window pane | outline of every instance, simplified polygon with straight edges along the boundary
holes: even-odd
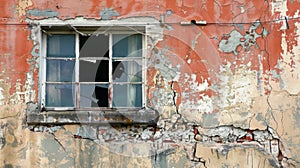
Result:
[[[46,79],[47,81],[56,82],[70,82],[74,81],[75,69],[74,70],[75,62],[76,61],[70,60],[47,60],[47,70]]]
[[[142,82],[142,61],[140,60],[136,61],[113,61],[113,81],[116,82]]]
[[[142,86],[141,84],[127,85],[123,84],[125,85],[114,84],[116,85],[113,85],[113,107],[142,107]]]
[[[80,66],[79,64],[80,69],[79,78],[80,82],[108,82],[109,80],[109,62],[106,60],[80,60]]]
[[[142,35],[140,34],[133,34],[129,35],[123,34],[117,34],[113,35],[113,57],[141,57],[142,55]]]
[[[96,35],[90,36],[84,36],[80,35],[80,57],[109,57],[109,36],[107,35],[99,34],[97,37]]]
[[[74,99],[73,95],[75,86],[71,84],[47,84],[46,87],[46,107],[74,107]]]
[[[108,85],[104,84],[81,84],[80,87],[80,107],[84,108],[85,107],[108,107]]]
[[[47,56],[50,57],[70,57],[74,58],[75,56],[75,36],[74,34],[71,34],[67,35],[48,35],[47,38]]]

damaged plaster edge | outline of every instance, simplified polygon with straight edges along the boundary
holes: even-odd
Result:
[[[253,129],[240,127],[233,125],[221,125],[213,127],[203,127],[199,125],[193,125],[193,127],[195,135],[197,134],[207,136],[218,136],[222,138],[226,138],[230,135],[233,135],[237,137],[237,138],[240,137],[244,136],[250,132],[251,132],[252,136],[259,136],[260,138],[257,137],[256,139],[260,139],[262,140],[266,138],[265,135],[268,134],[268,138],[275,139],[281,141],[281,138],[276,131],[276,130],[271,127],[267,126],[267,128],[265,129]],[[254,137],[251,138],[254,139]]]
[[[105,20],[91,19],[87,19],[83,17],[77,17],[73,19],[63,20],[57,18],[53,18],[39,19],[41,20],[35,19],[31,19],[27,18],[26,20],[29,24],[33,25],[48,26],[62,26],[66,25],[77,26],[143,26],[156,24],[158,25],[160,24],[159,20],[156,19],[152,17],[132,17],[119,19]]]
[[[235,125],[224,125],[216,127],[208,128],[203,128],[200,126],[194,125],[194,139],[198,142],[195,144],[201,144],[208,145],[216,149],[221,149],[221,146],[226,146],[230,148],[237,146],[244,147],[242,148],[249,147],[254,147],[268,154],[270,154],[277,160],[277,164],[280,166],[292,164],[293,165],[294,160],[289,157],[290,152],[283,142],[283,141],[277,133],[272,127],[268,127],[262,130],[258,129],[250,130],[252,129],[245,129],[238,127],[233,126]]]

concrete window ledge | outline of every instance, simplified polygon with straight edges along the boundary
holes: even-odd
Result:
[[[123,110],[108,110],[86,111],[49,111],[37,113],[27,113],[27,125],[37,125],[35,124],[43,125],[47,125],[51,124],[53,125],[74,124],[94,124],[99,125],[106,124],[133,125],[137,124],[148,125],[156,125],[158,120],[159,116],[158,112],[154,110],[148,110],[144,109],[140,110],[128,110],[121,109]]]

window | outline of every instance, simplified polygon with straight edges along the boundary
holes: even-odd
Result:
[[[79,31],[71,32],[62,32],[57,31],[43,34],[43,46],[42,63],[43,67],[42,76],[42,80],[41,105],[47,109],[52,109],[56,110],[63,109],[79,109],[104,108],[141,108],[145,107],[144,93],[145,81],[145,73],[144,69],[145,61],[144,50],[146,41],[144,35],[136,32],[126,30],[112,31],[107,31],[97,32],[90,34],[79,33]]]

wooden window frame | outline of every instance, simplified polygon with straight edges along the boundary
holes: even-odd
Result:
[[[146,108],[146,96],[145,92],[146,82],[146,64],[147,53],[146,49],[147,43],[146,35],[142,34],[142,57],[140,58],[142,62],[142,82],[139,83],[142,85],[142,107],[112,107],[112,97],[108,98],[109,100],[109,107],[97,107],[83,108],[79,107],[80,102],[80,84],[103,84],[105,83],[89,82],[79,82],[79,64],[80,60],[89,59],[87,58],[79,58],[79,37],[80,33],[85,33],[90,35],[94,35],[92,31],[84,31],[80,32],[76,29],[77,31],[52,30],[43,31],[41,34],[42,38],[41,57],[40,71],[41,70],[40,82],[41,86],[40,99],[40,107],[41,111],[45,110],[49,111],[64,111],[87,110],[111,110],[115,108],[121,109],[136,110],[142,109]],[[46,76],[47,68],[46,61],[47,59],[62,60],[75,60],[75,82],[71,83],[75,85],[74,107],[45,107],[46,91],[46,84],[49,83],[65,84],[69,84],[71,82],[46,82]],[[60,35],[69,34],[75,34],[75,58],[66,58],[62,57],[56,58],[51,58],[47,57],[47,36],[53,34],[62,34]],[[104,33],[109,35],[109,46],[110,54],[108,59],[109,61],[109,83],[108,81],[109,86],[116,84],[115,82],[112,82],[112,59],[113,61],[112,52],[112,48],[113,44],[112,39],[114,34],[138,34],[138,33],[130,29],[123,28],[117,27],[117,30],[110,27],[107,27],[108,30],[103,31],[97,34],[104,34]],[[135,58],[118,58],[119,60],[124,61],[129,60]],[[100,57],[95,60],[107,60],[107,58],[102,58]],[[110,90],[112,96],[113,90],[111,86]],[[138,32],[140,33],[146,33],[144,32]],[[93,57],[94,60],[97,57]],[[130,84],[130,82],[127,83]]]

